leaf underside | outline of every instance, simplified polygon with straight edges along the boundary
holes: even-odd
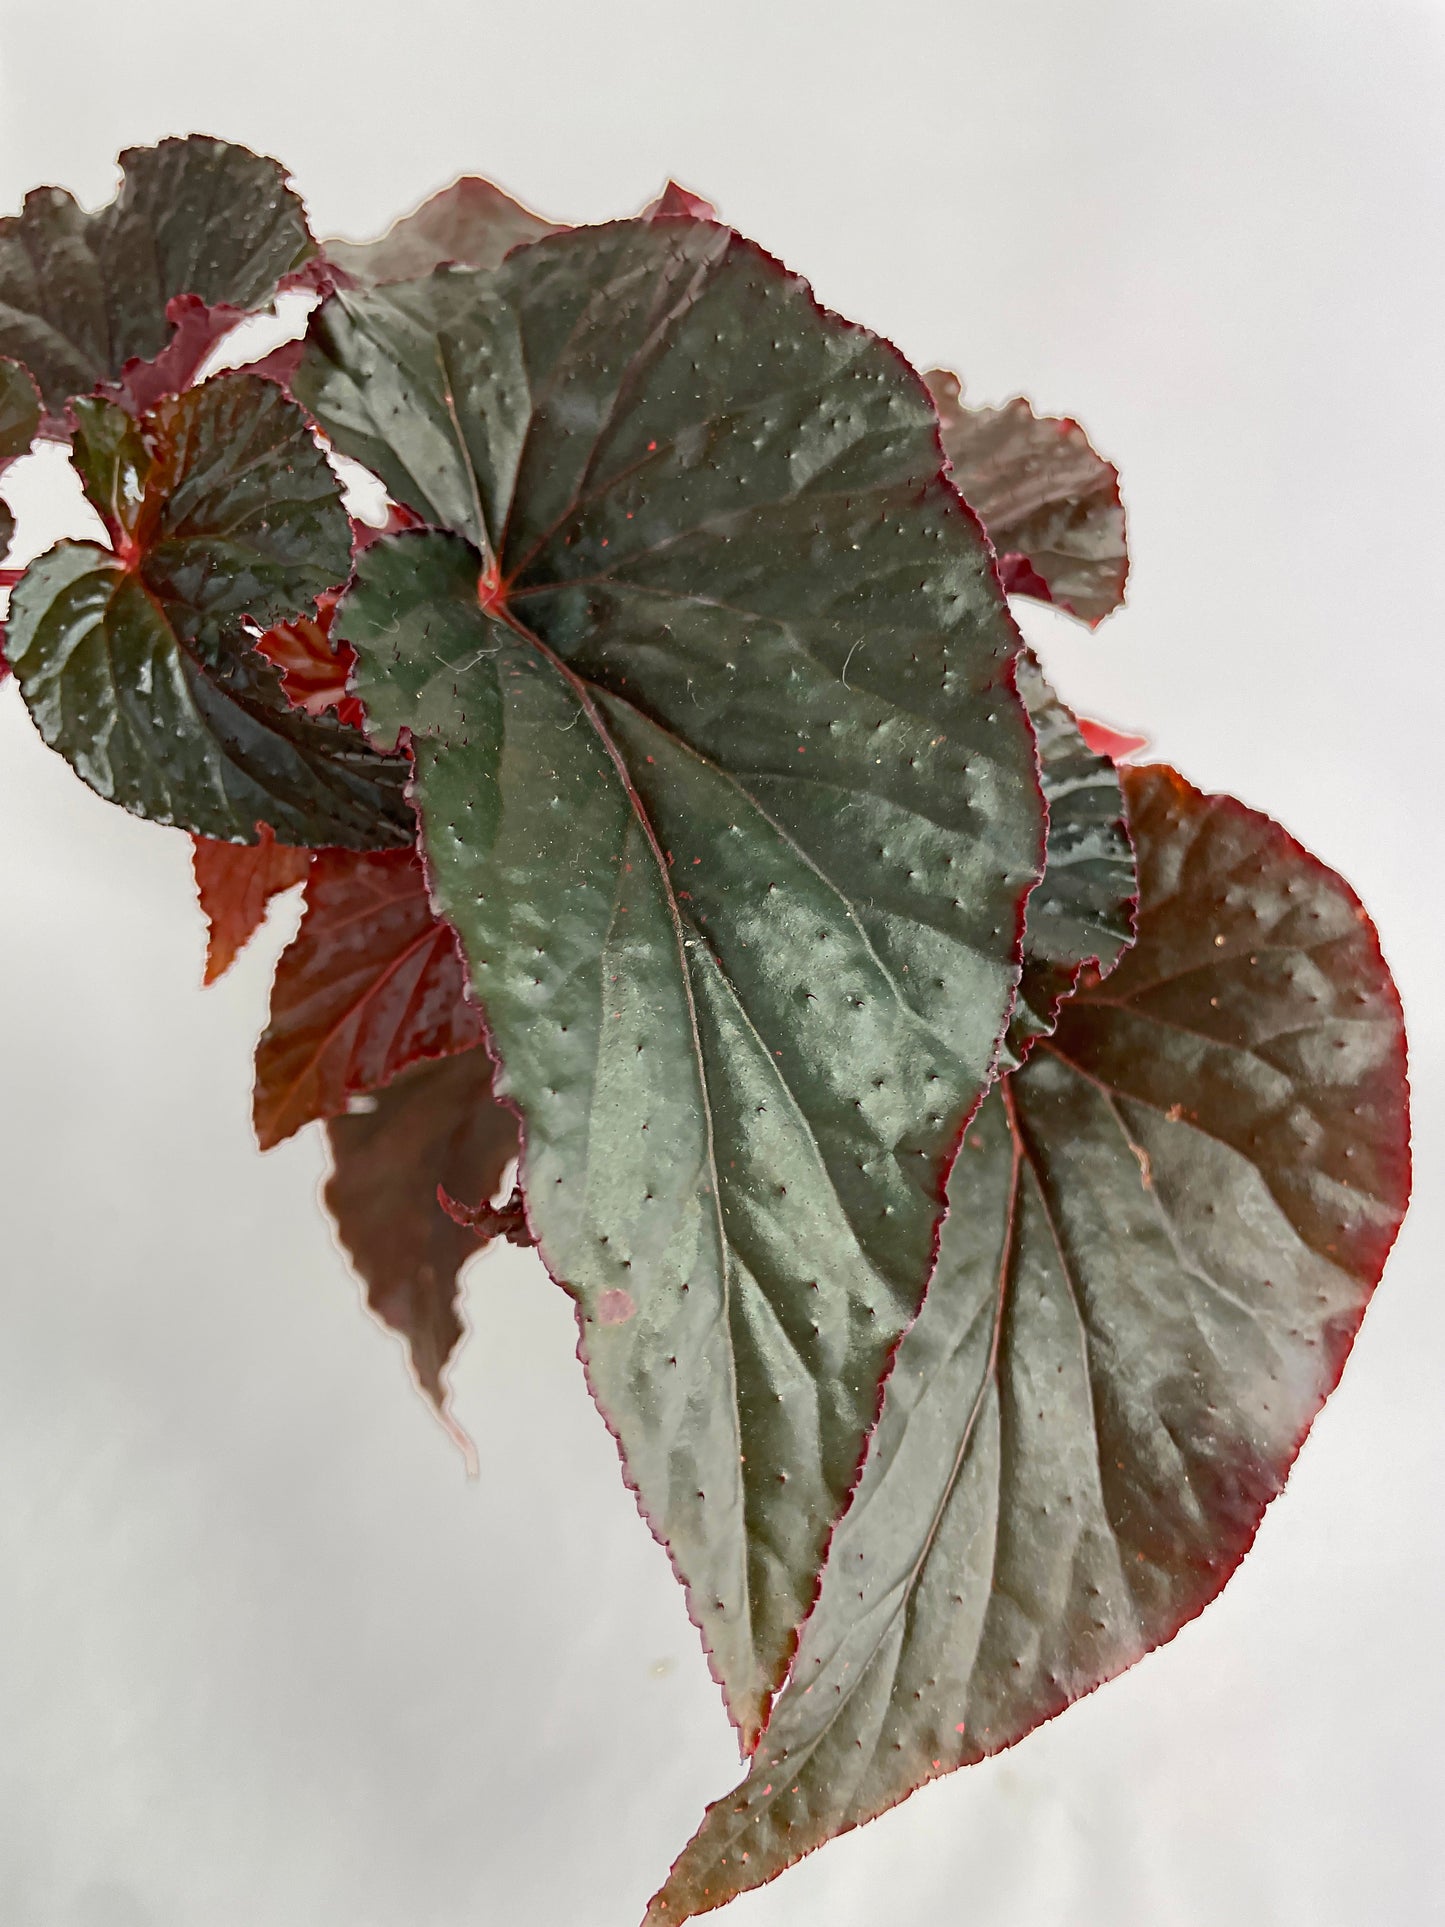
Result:
[[[1267,819],[1229,798],[1204,796],[1163,766],[1123,773],[1142,881],[1139,940],[1108,981],[1083,987],[1026,1065],[986,1100],[955,1165],[938,1272],[919,1320],[902,1345],[860,1491],[833,1544],[819,1599],[767,1735],[741,1787],[713,1807],[648,1914],[657,1927],[718,1907],[937,1776],[1007,1746],[1173,1635],[1216,1595],[1244,1554],[1341,1368],[1406,1206],[1409,1180],[1408,1107],[1401,1009],[1371,927],[1350,890]]]
[[[216,839],[255,842],[263,822],[286,844],[359,848],[409,845],[415,830],[405,794],[406,758],[380,755],[359,731],[332,716],[311,717],[289,704],[278,672],[252,645],[243,618],[258,626],[301,609],[350,571],[350,530],[336,484],[300,410],[269,382],[230,374],[162,404],[140,427],[109,402],[77,403],[76,465],[118,548],[66,540],[33,564],[13,594],[7,650],[39,732],[99,794],[142,816]]]
[[[35,377],[50,413],[57,415],[68,399],[120,375],[131,358],[152,359],[162,352],[172,331],[166,308],[174,297],[193,294],[209,307],[254,308],[269,300],[281,278],[314,252],[302,207],[279,164],[232,144],[197,135],[121,153],[122,185],[113,203],[89,214],[62,188],[42,187],[27,195],[21,215],[0,219],[0,350],[24,362]]]
[[[1128,566],[1124,516],[1116,469],[1096,454],[1078,423],[1065,419],[1035,416],[1027,401],[1018,397],[998,408],[971,408],[962,404],[957,376],[935,369],[926,376],[940,414],[943,442],[958,489],[982,521],[999,557],[1006,587],[1050,601],[1093,626],[1123,603]]]
[[[268,828],[254,845],[235,844],[199,837],[193,838],[193,866],[199,904],[207,920],[208,936],[204,981],[208,986],[222,977],[263,922],[271,899],[305,879],[312,853],[277,843]]]
[[[340,1238],[366,1288],[370,1309],[407,1342],[417,1380],[440,1413],[446,1409],[445,1369],[463,1333],[457,1306],[457,1279],[463,1263],[490,1241],[454,1222],[438,1203],[438,1184],[457,1197],[475,1200],[493,1197],[519,1148],[516,1116],[492,1096],[492,1065],[483,1047],[412,1066],[374,1096],[368,1109],[332,1118],[327,1126],[334,1166],[323,1196]]]
[[[465,999],[465,970],[454,930],[432,910],[421,860],[412,850],[361,854],[327,849],[315,855],[306,878],[305,911],[297,935],[278,961],[268,1023],[257,1047],[254,1122],[260,1148],[269,1149],[312,1120],[341,1114],[355,1095],[375,1092],[416,1060],[471,1050],[482,1040],[481,1014]]]
[[[1004,1069],[1018,1068],[1038,1038],[1052,1032],[1058,1009],[1090,965],[1100,977],[1110,972],[1134,938],[1137,900],[1137,876],[1119,776],[1111,759],[1090,746],[1072,715],[1047,682],[1032,651],[1025,649],[1019,657],[1018,684],[1036,733],[1043,790],[1049,813],[1045,874],[1028,901],[1021,986],[1000,1057]]]
[[[1042,820],[1029,729],[1009,676],[1018,641],[973,522],[942,474],[934,413],[918,380],[878,339],[818,310],[804,284],[726,229],[675,217],[565,233],[513,252],[493,275],[445,269],[427,281],[334,298],[318,312],[295,389],[343,452],[375,469],[393,497],[443,529],[380,540],[363,554],[334,630],[358,650],[357,689],[380,736],[412,731],[417,796],[439,904],[459,930],[502,1065],[498,1088],[526,1117],[525,1198],[545,1262],[578,1300],[583,1363],[645,1513],[670,1550],[746,1746],[754,1741],[810,1600],[827,1536],[854,1482],[892,1348],[916,1312],[930,1265],[947,1158],[987,1079],[1016,975],[1022,900],[1038,871]]]

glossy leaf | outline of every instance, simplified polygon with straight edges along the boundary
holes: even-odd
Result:
[[[1083,986],[1027,1064],[986,1101],[955,1163],[938,1271],[920,1319],[903,1343],[858,1498],[834,1541],[818,1602],[764,1743],[739,1789],[713,1807],[649,1913],[659,1927],[717,1907],[936,1777],[1009,1745],[1173,1635],[1217,1594],[1244,1554],[1342,1366],[1405,1209],[1409,1183],[1408,1108],[1401,1009],[1371,926],[1350,889],[1271,822],[1230,798],[1202,796],[1166,767],[1124,772],[1142,887],[1139,940],[1106,983]]]
[[[311,861],[311,852],[277,843],[268,828],[263,828],[259,841],[254,845],[235,844],[199,837],[193,839],[193,865],[199,903],[209,926],[204,982],[209,986],[224,974],[264,920],[271,899],[304,880]]]
[[[504,1070],[497,1086],[526,1116],[525,1194],[546,1264],[577,1298],[588,1377],[647,1515],[670,1548],[746,1745],[756,1737],[812,1595],[822,1550],[855,1478],[893,1345],[916,1311],[929,1269],[947,1159],[988,1075],[1017,972],[1021,902],[1038,871],[1042,822],[1028,722],[1011,686],[1017,640],[978,532],[941,471],[933,409],[917,377],[878,339],[817,309],[804,283],[725,229],[681,218],[580,230],[514,252],[493,276],[462,271],[325,304],[296,387],[344,453],[375,467],[395,499],[457,532],[404,534],[368,548],[334,626],[358,651],[357,689],[379,736],[413,731],[417,789],[437,898],[459,929]]]
[[[242,617],[260,625],[302,608],[350,571],[350,529],[334,479],[299,409],[266,381],[232,374],[166,402],[139,428],[117,406],[98,400],[77,403],[77,458],[85,485],[117,544],[114,552],[89,542],[62,542],[32,566],[13,595],[7,649],[39,732],[98,793],[138,814],[220,840],[254,841],[263,822],[288,844],[365,847],[409,845],[414,829],[404,793],[406,758],[380,756],[356,728],[301,713],[288,704],[278,672],[251,645]]]
[[[314,1119],[339,1115],[355,1095],[379,1090],[411,1062],[470,1049],[482,1040],[481,1015],[465,998],[465,973],[455,933],[432,909],[421,862],[411,850],[360,855],[324,850],[314,858],[306,883],[306,908],[298,934],[278,962],[268,1025],[257,1047],[254,1122],[259,1145],[268,1149]]]
[[[1124,515],[1115,468],[1096,454],[1077,422],[1035,415],[1027,400],[1017,398],[996,409],[964,406],[957,376],[936,369],[926,377],[939,410],[943,442],[958,489],[983,522],[997,553],[1007,589],[1048,600],[1094,626],[1123,602],[1128,565]]]
[[[334,1168],[325,1188],[324,1199],[377,1317],[406,1340],[418,1382],[441,1413],[447,1408],[445,1370],[463,1331],[457,1303],[459,1269],[491,1240],[454,1222],[438,1202],[438,1187],[463,1198],[480,1199],[495,1195],[519,1147],[516,1117],[492,1094],[492,1067],[484,1047],[412,1066],[356,1111],[332,1118],[327,1125]]]
[[[116,549],[145,545],[154,531],[143,524],[156,520],[164,500],[151,486],[156,458],[140,424],[122,406],[100,398],[80,398],[71,404],[71,417],[75,425],[72,440],[72,458],[86,496],[101,518]]]
[[[561,230],[560,226],[536,215],[492,183],[479,177],[463,177],[400,219],[381,237],[361,243],[334,238],[323,243],[325,258],[361,284],[369,286],[412,280],[448,263],[487,269],[497,267],[512,248]]]
[[[1039,1037],[1051,1033],[1061,1001],[1072,991],[1086,965],[1106,976],[1134,938],[1138,882],[1119,777],[1110,758],[1090,747],[1078,723],[1047,682],[1033,653],[1025,648],[1019,659],[1018,682],[1037,735],[1042,785],[1049,812],[1046,869],[1029,901],[1026,916],[1023,977],[1000,1060],[1005,1068],[1017,1068]]]
[[[115,200],[95,214],[84,212],[65,189],[45,186],[27,195],[21,215],[0,220],[0,350],[26,363],[54,415],[68,399],[122,373],[130,359],[160,356],[173,330],[166,311],[173,297],[193,295],[208,308],[253,309],[269,301],[279,281],[314,251],[302,207],[279,164],[230,143],[195,135],[121,153],[123,181]]]

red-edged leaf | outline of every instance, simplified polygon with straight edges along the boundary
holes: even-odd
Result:
[[[517,249],[489,276],[455,268],[401,287],[340,295],[318,312],[296,388],[341,452],[370,466],[394,497],[449,528],[378,541],[359,562],[337,626],[358,650],[358,689],[379,739],[408,728],[438,899],[461,931],[511,1099],[527,1119],[524,1191],[544,1263],[576,1298],[586,1372],[650,1522],[669,1548],[746,1745],[756,1738],[812,1597],[831,1528],[852,1489],[892,1354],[926,1287],[952,1147],[989,1078],[1016,981],[1021,906],[1040,869],[1043,817],[1032,734],[1011,682],[1018,644],[979,531],[942,471],[933,404],[891,348],[818,308],[804,283],[727,229],[680,217],[579,230]]]
[[[417,1381],[443,1416],[447,1406],[446,1367],[463,1331],[457,1307],[457,1278],[463,1263],[493,1240],[455,1222],[438,1204],[438,1186],[467,1199],[487,1199],[495,1193],[519,1148],[516,1116],[493,1097],[491,1062],[483,1047],[408,1068],[363,1108],[331,1119],[327,1126],[334,1166],[323,1197],[362,1283],[372,1312],[406,1340]]]
[[[1139,940],[1107,981],[1082,987],[1026,1064],[985,1101],[954,1166],[938,1268],[920,1317],[901,1345],[859,1494],[833,1541],[819,1596],[767,1734],[741,1787],[713,1807],[648,1913],[656,1927],[716,1908],[940,1775],[1008,1746],[1172,1636],[1217,1594],[1245,1553],[1342,1367],[1405,1210],[1409,1187],[1408,1097],[1401,1007],[1368,919],[1350,889],[1274,824],[1231,798],[1203,796],[1166,767],[1122,772],[1142,883]]]
[[[204,982],[209,985],[221,977],[263,922],[271,898],[304,880],[313,853],[277,843],[268,826],[262,825],[258,844],[233,844],[201,837],[193,837],[193,864],[199,902],[209,926]]]
[[[265,381],[229,373],[164,403],[141,423],[102,398],[74,402],[74,458],[83,484],[110,531],[114,548],[65,540],[30,566],[15,592],[8,617],[8,654],[39,732],[99,794],[145,817],[225,841],[253,841],[263,821],[286,843],[305,847],[409,848],[416,829],[404,792],[410,769],[405,756],[381,757],[361,731],[331,716],[303,716],[286,700],[277,671],[251,645],[254,632],[308,608],[352,568],[350,528],[336,481],[301,410]]]
[[[1090,748],[1117,764],[1123,763],[1148,747],[1149,740],[1146,736],[1120,731],[1109,725],[1081,717],[1076,719],[1079,731]]]
[[[421,862],[413,851],[362,854],[319,851],[307,878],[306,909],[297,937],[280,958],[272,994],[270,1020],[257,1049],[254,1121],[260,1146],[270,1148],[311,1120],[342,1114],[354,1095],[377,1091],[413,1061],[469,1050],[483,1038],[480,1014],[465,998],[465,974],[454,930],[433,911]]]
[[[714,205],[669,179],[660,195],[646,205],[642,211],[642,216],[649,219],[684,218],[716,220],[717,214]]]
[[[943,445],[952,467],[954,484],[982,521],[998,555],[1005,589],[1047,600],[1094,626],[1122,603],[1128,566],[1124,515],[1115,468],[1096,453],[1078,424],[1068,419],[1035,416],[1028,402],[1019,397],[998,408],[965,407],[958,378],[943,369],[925,376],[939,412]]]

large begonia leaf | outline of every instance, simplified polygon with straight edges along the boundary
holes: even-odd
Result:
[[[447,263],[487,269],[497,267],[513,247],[560,231],[560,225],[535,214],[492,183],[480,177],[462,177],[401,218],[381,237],[361,243],[335,238],[323,242],[325,258],[365,286],[414,280]]]
[[[204,982],[208,985],[220,979],[263,922],[271,899],[304,880],[312,859],[312,852],[277,843],[267,827],[256,844],[237,844],[200,837],[193,838],[193,866],[199,904],[208,922],[208,937]]]
[[[717,1907],[936,1777],[1007,1746],[1175,1634],[1217,1594],[1244,1554],[1342,1366],[1405,1209],[1409,1185],[1408,1102],[1401,1009],[1371,926],[1351,890],[1265,817],[1155,766],[1123,773],[1142,882],[1139,939],[1107,982],[1082,987],[1026,1064],[987,1099],[954,1165],[938,1270],[920,1318],[902,1344],[860,1491],[833,1544],[818,1601],[765,1740],[740,1788],[713,1807],[648,1914],[659,1927]]]
[[[121,375],[131,359],[150,360],[163,352],[181,312],[167,318],[172,298],[191,294],[208,307],[242,312],[268,302],[281,279],[315,252],[302,207],[279,164],[231,143],[195,135],[121,153],[123,181],[115,200],[94,214],[84,211],[64,188],[42,187],[27,195],[21,215],[0,219],[0,351],[21,359],[34,375],[52,415],[67,401]]]
[[[360,854],[330,850],[317,853],[307,875],[304,916],[297,934],[278,962],[267,1025],[257,1047],[254,1122],[259,1145],[268,1149],[310,1121],[343,1113],[354,1095],[375,1091],[412,1062],[470,1049],[482,1041],[481,1015],[465,998],[465,971],[455,932],[431,907],[422,862],[411,850]]]
[[[447,1408],[445,1369],[463,1331],[457,1304],[458,1275],[465,1261],[492,1240],[455,1222],[438,1202],[438,1187],[459,1198],[484,1199],[494,1196],[519,1149],[517,1119],[492,1093],[492,1062],[480,1046],[456,1056],[423,1062],[407,1069],[359,1109],[331,1119],[327,1126],[334,1168],[323,1193],[339,1236],[365,1286],[371,1310],[406,1341],[417,1380],[442,1415]]]
[[[1089,745],[1079,724],[1048,683],[1033,653],[1025,648],[1019,659],[1018,682],[1037,735],[1042,786],[1049,811],[1046,866],[1043,878],[1028,901],[1024,946],[1024,970],[1000,1061],[1016,1069],[1039,1036],[1051,1033],[1061,1001],[1070,993],[1087,965],[1106,976],[1134,938],[1138,880],[1119,776],[1112,760]]]
[[[583,1362],[646,1514],[671,1551],[746,1746],[754,1742],[812,1596],[826,1540],[854,1482],[891,1353],[923,1297],[952,1146],[987,1081],[1017,976],[1022,902],[1039,869],[1042,815],[1028,722],[1011,682],[1018,642],[976,525],[945,478],[928,393],[890,348],[815,306],[806,285],[726,229],[681,218],[575,231],[515,251],[493,275],[446,269],[424,283],[337,297],[320,310],[296,387],[343,452],[376,468],[394,498],[454,531],[405,533],[368,548],[334,626],[358,651],[357,688],[377,732],[412,731],[418,799],[438,902],[459,929],[503,1067],[497,1087],[525,1116],[524,1192],[543,1258],[578,1301]]]
[[[139,427],[115,405],[93,399],[76,404],[76,456],[81,476],[117,547],[66,540],[32,565],[13,595],[7,650],[40,733],[98,793],[143,816],[219,840],[254,841],[263,822],[285,843],[363,848],[408,845],[413,835],[404,757],[379,755],[358,729],[292,708],[278,672],[252,645],[241,618],[260,625],[303,608],[350,569],[350,531],[335,481],[301,411],[265,380],[232,374],[167,401]]]
[[[957,487],[983,522],[997,553],[1006,589],[1048,600],[1094,626],[1122,603],[1128,567],[1125,522],[1116,469],[1095,452],[1079,424],[1067,419],[1036,416],[1027,400],[1017,398],[995,409],[964,406],[957,376],[936,369],[926,376],[939,410],[943,441]]]

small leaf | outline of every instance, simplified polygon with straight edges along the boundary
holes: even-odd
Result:
[[[1018,397],[999,408],[972,408],[962,405],[957,377],[941,369],[926,376],[939,411],[944,449],[952,466],[954,483],[982,521],[997,552],[1006,589],[1047,599],[1094,626],[1122,603],[1128,566],[1124,516],[1115,468],[1096,454],[1078,424],[1066,419],[1035,416],[1028,402]]]
[[[260,1148],[269,1149],[312,1120],[342,1114],[354,1095],[376,1091],[414,1061],[470,1049],[482,1040],[481,1014],[465,1000],[465,973],[455,931],[432,910],[422,864],[412,850],[359,855],[329,850],[317,854],[307,877],[304,914],[298,934],[279,960],[271,1001],[270,1020],[257,1048],[254,1120]]]
[[[303,617],[273,626],[256,641],[255,648],[281,671],[282,686],[291,703],[316,717],[334,709],[342,721],[361,728],[366,720],[363,707],[347,690],[355,659],[349,645],[332,643],[328,632],[335,604],[324,598],[326,605],[320,618]]]
[[[445,1369],[463,1333],[456,1302],[458,1273],[467,1259],[491,1241],[454,1222],[438,1203],[438,1185],[467,1199],[493,1196],[519,1149],[516,1116],[492,1096],[492,1066],[485,1049],[478,1047],[453,1057],[413,1065],[375,1095],[368,1108],[332,1118],[327,1125],[334,1167],[323,1194],[339,1236],[367,1290],[368,1305],[384,1323],[406,1340],[418,1382],[443,1416],[447,1405]]]
[[[578,1300],[585,1368],[646,1512],[669,1547],[746,1745],[755,1739],[813,1593],[823,1548],[854,1481],[893,1349],[925,1289],[948,1156],[987,1079],[1017,975],[1021,902],[1038,872],[1043,822],[1030,729],[1011,682],[1018,641],[977,530],[942,473],[929,397],[893,349],[815,306],[806,285],[726,229],[681,218],[578,230],[515,251],[493,275],[445,269],[428,281],[334,298],[318,314],[296,387],[342,452],[373,466],[394,498],[451,529],[383,538],[363,554],[334,628],[358,650],[357,689],[379,734],[412,730],[417,791],[438,904],[458,926],[503,1068],[497,1086],[526,1116],[525,1199],[545,1263]]]
[[[264,825],[257,844],[235,844],[199,837],[193,838],[193,864],[199,902],[209,926],[204,982],[208,985],[221,978],[264,920],[271,899],[305,879],[311,860],[311,852],[279,844]]]
[[[193,295],[209,308],[254,309],[270,299],[280,279],[314,252],[302,207],[279,164],[230,143],[195,135],[121,153],[122,184],[115,200],[95,214],[85,213],[65,189],[42,187],[27,195],[21,215],[0,220],[0,349],[24,362],[35,377],[51,415],[57,415],[67,399],[122,375],[128,361],[158,357],[172,334],[168,306],[174,296]]]
[[[486,179],[464,176],[397,221],[382,237],[361,243],[334,238],[322,243],[326,259],[365,286],[373,286],[416,279],[449,262],[477,268],[496,268],[513,247],[562,230],[560,226],[536,215]]]
[[[1082,987],[1025,1067],[987,1099],[955,1163],[938,1269],[921,1316],[903,1343],[859,1493],[833,1543],[820,1595],[768,1733],[741,1787],[712,1807],[648,1914],[657,1927],[714,1909],[938,1776],[1008,1746],[1172,1636],[1217,1594],[1243,1556],[1343,1364],[1406,1207],[1409,1183],[1408,1104],[1401,1008],[1372,929],[1352,891],[1274,824],[1230,798],[1203,796],[1165,767],[1124,772],[1142,882],[1139,939],[1106,984]]]
[[[145,544],[151,532],[141,526],[148,496],[153,514],[159,511],[162,498],[150,487],[156,460],[137,421],[121,406],[100,398],[82,398],[69,405],[75,426],[72,442],[72,458],[87,497],[101,518],[114,546]]]
[[[41,411],[40,399],[34,383],[24,366],[12,359],[0,357],[0,470],[29,451],[40,427]]]
[[[38,394],[26,370],[18,362],[0,357],[0,474],[16,458],[28,452],[40,426],[41,409]],[[14,534],[14,518],[7,505],[0,501],[0,563],[4,562]],[[6,672],[5,660],[0,655],[0,679]],[[0,625],[0,640],[4,626]]]
[[[30,567],[11,600],[8,652],[39,732],[98,793],[138,814],[220,840],[254,841],[263,822],[290,845],[405,846],[413,839],[404,757],[378,755],[358,729],[300,713],[287,702],[278,672],[252,647],[241,617],[263,624],[303,607],[350,571],[349,527],[334,480],[301,411],[264,380],[232,374],[166,402],[138,428],[114,405],[98,400],[76,404],[81,478],[118,543],[117,554],[85,542],[63,542]]]
[[[1042,785],[1049,810],[1046,872],[1027,902],[1023,970],[1018,998],[1001,1054],[1003,1068],[1018,1068],[1038,1037],[1051,1034],[1060,1004],[1072,991],[1087,965],[1101,977],[1111,971],[1134,937],[1138,882],[1119,777],[1110,759],[1090,748],[1073,716],[1048,684],[1033,653],[1026,648],[1019,657],[1018,683],[1037,735]]]

